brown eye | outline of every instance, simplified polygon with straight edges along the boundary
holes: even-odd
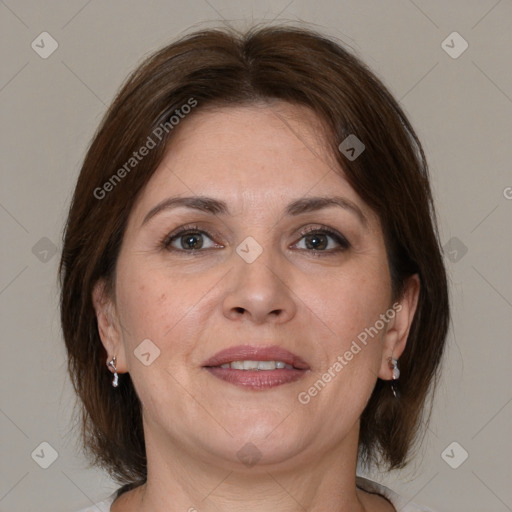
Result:
[[[327,235],[318,233],[314,233],[316,234],[311,234],[304,237],[305,243],[307,249],[317,250],[321,250],[326,249],[329,243]]]
[[[166,249],[179,251],[190,252],[197,250],[219,247],[205,231],[186,229],[175,234],[171,234],[164,240],[163,245]]]
[[[294,247],[304,250],[316,252],[324,252],[328,254],[348,249],[351,246],[344,236],[337,232],[326,228],[320,229],[316,228],[312,228],[301,233],[302,238]]]
[[[203,235],[200,233],[188,233],[190,234],[183,235],[177,240],[182,249],[201,249],[203,245]]]

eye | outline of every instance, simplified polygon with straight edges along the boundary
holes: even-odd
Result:
[[[222,247],[214,242],[210,234],[196,227],[185,227],[176,232],[169,235],[163,240],[162,245],[168,250],[174,250],[178,251],[191,252],[202,249],[209,249],[217,247]]]
[[[311,227],[306,229],[301,232],[302,239],[292,247],[309,251],[315,253],[321,252],[330,253],[344,251],[350,248],[350,244],[343,235],[331,229],[324,226],[320,228],[316,227]]]

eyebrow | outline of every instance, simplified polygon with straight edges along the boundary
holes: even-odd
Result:
[[[216,215],[230,215],[229,209],[224,201],[204,196],[192,196],[190,197],[171,197],[164,200],[151,209],[146,215],[141,225],[141,227],[145,224],[152,218],[162,211],[180,207],[184,207]],[[348,211],[357,217],[360,222],[366,227],[368,226],[368,221],[360,208],[353,202],[345,198],[339,196],[325,197],[322,196],[318,197],[306,197],[295,200],[288,204],[285,210],[285,214],[293,216],[320,210],[326,208],[335,206],[340,207]]]

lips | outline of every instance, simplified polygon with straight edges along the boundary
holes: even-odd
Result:
[[[293,382],[302,378],[310,368],[308,364],[297,355],[283,348],[275,346],[257,346],[243,345],[222,350],[203,363],[203,367],[214,376],[229,383],[246,388],[257,390],[267,389],[284,384]]]

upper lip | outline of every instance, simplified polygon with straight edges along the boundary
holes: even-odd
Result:
[[[290,365],[295,368],[305,370],[309,369],[309,365],[301,358],[297,355],[279,346],[267,346],[242,345],[231,347],[220,351],[203,363],[203,367],[215,367],[235,361],[242,361],[246,360],[259,361],[280,361]]]

